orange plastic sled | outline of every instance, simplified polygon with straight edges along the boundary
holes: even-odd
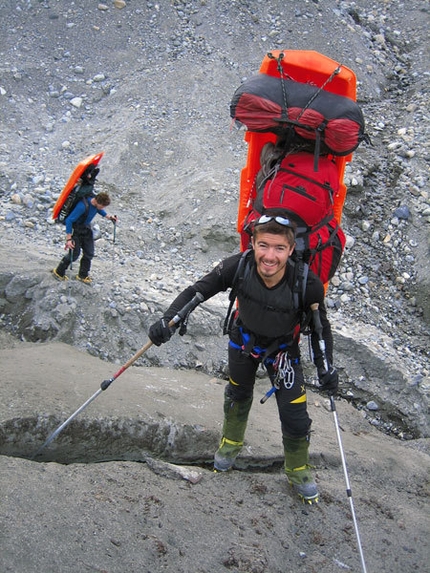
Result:
[[[271,52],[272,57],[266,55],[262,62],[259,72],[280,78],[277,58],[283,53],[282,65],[285,73],[297,82],[310,83],[320,88],[326,83],[324,90],[346,97],[356,101],[356,77],[353,71],[333,60],[315,51],[297,50],[275,50]],[[249,210],[256,191],[254,183],[257,174],[260,168],[260,154],[263,146],[269,141],[276,142],[276,136],[272,133],[266,133],[246,131],[244,138],[248,145],[247,163],[241,172],[237,227],[238,233],[242,232],[244,222]],[[346,163],[352,160],[352,154],[342,157],[338,156],[334,157],[339,173],[339,190],[334,199],[334,213],[337,220],[341,224],[342,212],[347,190],[343,180]],[[338,73],[333,75],[331,80],[327,81],[339,67]]]
[[[65,202],[78,181],[84,172],[91,164],[95,166],[99,163],[105,152],[102,152],[97,154],[88,156],[80,162],[78,164],[75,168],[66,184],[56,202],[54,206],[53,211],[52,218],[56,220]]]

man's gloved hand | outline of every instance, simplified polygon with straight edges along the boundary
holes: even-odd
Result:
[[[329,395],[334,395],[337,393],[339,381],[338,377],[338,373],[336,369],[332,365],[327,372],[318,370],[318,376],[322,391],[327,391]]]
[[[172,335],[175,331],[175,329],[168,326],[168,320],[163,317],[163,318],[151,325],[149,329],[149,337],[152,342],[157,346],[169,341]]]

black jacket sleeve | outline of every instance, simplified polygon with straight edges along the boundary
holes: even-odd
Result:
[[[324,299],[324,287],[320,279],[313,273],[309,270],[305,300],[305,311],[311,313],[312,316],[311,304],[318,303],[319,307],[319,311],[322,327],[322,335],[325,343],[326,357],[331,366],[333,363],[333,338],[330,324],[327,315]],[[311,317],[310,325],[312,330],[311,337],[311,341],[314,358],[314,363],[318,370],[324,369],[324,357],[319,346],[319,338],[318,334],[315,330],[315,325]]]
[[[192,285],[188,287],[179,294],[164,313],[163,317],[170,321],[195,295],[198,292],[204,296],[204,300],[208,300],[221,291],[225,291],[232,286],[237,267],[241,258],[242,254],[238,253],[220,262],[215,268]]]

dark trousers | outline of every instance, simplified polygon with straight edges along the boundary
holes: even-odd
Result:
[[[80,262],[79,275],[82,278],[86,278],[88,275],[91,267],[91,263],[94,256],[94,242],[92,229],[89,227],[79,229],[74,229],[72,239],[75,244],[75,246],[72,252],[72,259],[71,256],[71,252],[67,253],[60,262],[56,270],[59,275],[63,276],[72,261],[75,262],[79,257],[82,250],[82,257]]]
[[[281,382],[280,387],[275,393],[283,435],[293,438],[300,438],[308,435],[312,421],[308,414],[303,372],[300,364],[297,360],[292,366],[294,374],[285,383]],[[227,395],[235,401],[244,401],[253,395],[256,373],[261,359],[245,354],[242,350],[229,346],[229,365],[230,381],[226,390]],[[274,375],[273,368],[269,364],[268,369],[269,375]]]

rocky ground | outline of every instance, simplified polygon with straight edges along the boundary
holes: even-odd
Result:
[[[340,268],[329,289],[327,300],[336,336],[336,355],[342,378],[342,396],[361,410],[355,413],[383,431],[380,440],[394,440],[405,458],[428,437],[429,337],[429,290],[428,89],[428,2],[277,2],[199,2],[195,1],[102,3],[32,2],[24,0],[0,6],[1,52],[0,100],[2,108],[0,155],[1,311],[2,345],[23,352],[6,334],[39,346],[39,353],[54,361],[46,342],[61,341],[113,365],[123,364],[144,344],[148,327],[181,288],[193,281],[221,258],[237,250],[236,215],[240,171],[247,156],[242,132],[230,128],[229,103],[236,86],[258,70],[263,55],[272,48],[317,50],[355,70],[358,80],[358,93],[373,146],[360,146],[346,172],[348,191],[342,223],[349,242]],[[48,273],[62,255],[63,233],[50,218],[53,203],[75,164],[86,155],[104,150],[98,187],[111,193],[118,226],[99,222],[93,286],[55,283]],[[141,367],[168,366],[224,377],[225,373],[225,341],[219,334],[226,307],[225,297],[216,298],[193,313],[187,335],[147,354],[138,363]],[[52,487],[81,470],[29,462],[7,458],[7,477],[16,474],[37,488],[39,472],[52,472]],[[392,537],[388,504],[365,523],[376,546],[399,547],[398,540]],[[217,564],[236,571],[281,571],[281,557],[243,560],[237,555]],[[411,555],[417,541],[406,526],[408,560],[393,551],[387,572],[425,570]],[[408,496],[401,500],[421,515],[421,486],[412,456],[410,474],[401,471],[398,484],[408,479]],[[300,509],[289,533],[315,548],[319,544],[314,534],[304,538]],[[323,567],[303,558],[290,571],[336,571],[330,559]],[[160,549],[164,560],[148,566],[148,570],[173,570],[174,554]],[[259,521],[234,492],[228,502],[244,511],[235,518],[240,532],[240,515]],[[201,503],[210,508],[217,502],[215,486],[199,492]],[[203,566],[205,543],[198,544],[203,559],[186,570],[215,571],[216,565]],[[372,469],[379,493],[387,473],[386,466]],[[372,570],[383,570],[377,549],[371,548]],[[130,483],[137,475],[127,465],[127,495],[133,497]],[[242,476],[227,478],[232,492],[242,484]],[[328,525],[324,518],[326,536],[336,540],[337,527]],[[250,542],[248,557],[261,550]],[[172,481],[169,501],[179,494]],[[105,475],[114,475],[120,468],[109,466]],[[166,515],[157,511],[154,520],[162,523]],[[328,498],[323,513],[335,510]],[[355,556],[347,567],[359,571]],[[14,570],[12,553],[5,570]],[[126,526],[136,528],[143,524],[132,520]],[[362,497],[370,484],[364,476]],[[214,512],[225,520],[227,514],[217,508]],[[127,570],[144,570],[129,562]],[[259,540],[266,546],[268,530]],[[80,405],[72,402],[64,413]],[[123,570],[111,563],[109,571]],[[245,476],[252,486],[254,474]],[[20,570],[32,570],[30,562]],[[81,486],[83,504],[86,486]]]
[[[293,495],[283,474],[279,423],[274,399],[260,405],[257,399],[268,389],[267,380],[258,381],[244,449],[237,461],[237,469],[227,474],[214,474],[210,463],[219,439],[224,381],[189,370],[131,367],[62,431],[54,441],[39,451],[49,434],[98,390],[99,382],[112,376],[112,365],[62,343],[17,343],[0,351],[2,370],[1,439],[0,476],[2,484],[1,570],[15,572],[56,571],[209,573],[223,571],[250,573],[327,573],[362,570],[332,414],[325,398],[312,390],[307,394],[312,421],[311,458],[321,496],[318,506],[306,507]],[[428,456],[425,439],[401,440],[383,434],[345,400],[337,400],[336,407],[348,469],[353,506],[367,570],[388,573],[425,571],[428,563]]]

